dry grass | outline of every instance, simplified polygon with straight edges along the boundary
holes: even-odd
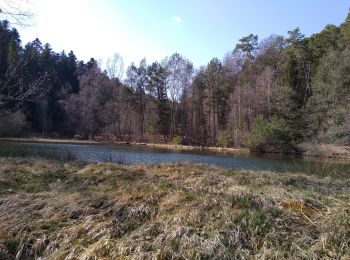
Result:
[[[30,138],[24,137],[13,138],[9,137],[0,137],[0,141],[12,141],[17,142],[15,141],[21,142],[25,142],[52,143],[61,143],[80,144],[95,144],[100,143],[94,140],[84,140],[70,139],[66,139],[48,138],[34,137]]]
[[[299,145],[298,146],[299,150],[301,151],[304,156],[316,157],[325,158],[336,158],[349,159],[350,157],[350,147],[348,146],[341,146],[330,144],[320,144],[304,143]]]
[[[34,159],[0,159],[0,259],[81,259],[244,259],[248,258],[269,259],[350,259],[350,173],[318,173],[311,175],[293,173],[247,172],[220,169],[212,166],[170,164],[154,166],[137,165],[93,164],[74,162],[65,163]]]

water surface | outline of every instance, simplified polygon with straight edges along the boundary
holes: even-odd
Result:
[[[314,159],[305,159],[293,156],[273,155],[257,155],[253,154],[243,155],[231,155],[217,154],[209,152],[177,151],[155,148],[126,145],[98,144],[80,144],[58,143],[29,142],[17,141],[0,141],[0,156],[21,156],[19,157],[34,156],[43,157],[51,159],[55,159],[70,160],[70,159],[94,162],[109,162],[131,164],[156,164],[176,162],[184,162],[212,164],[222,167],[233,169],[258,170],[283,171],[300,171],[304,172],[320,166],[329,168],[329,170],[349,170],[349,164],[343,161],[336,160]]]

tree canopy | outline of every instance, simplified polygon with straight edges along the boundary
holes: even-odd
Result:
[[[92,58],[87,62],[78,60],[73,51],[55,53],[48,43],[44,44],[38,39],[23,45],[16,29],[6,20],[0,21],[0,119],[3,123],[0,135],[36,133],[87,138],[103,138],[123,140],[170,141],[200,145],[253,146],[261,149],[282,146],[286,148],[305,141],[350,144],[350,15],[340,26],[328,25],[320,32],[307,37],[297,28],[288,31],[288,37],[273,35],[260,41],[257,35],[251,34],[241,38],[230,53],[222,60],[214,58],[201,68],[195,68],[190,60],[178,53],[148,65],[145,59],[138,64],[131,64],[127,69],[124,77],[124,64],[120,55],[116,54],[107,63],[105,69]]]

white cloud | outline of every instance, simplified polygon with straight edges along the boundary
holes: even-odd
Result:
[[[178,24],[182,23],[182,18],[178,16],[175,16],[172,18],[174,22]]]

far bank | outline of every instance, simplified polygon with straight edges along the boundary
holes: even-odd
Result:
[[[180,151],[209,152],[220,154],[229,154],[233,155],[238,154],[259,154],[263,153],[270,154],[268,153],[281,154],[289,154],[298,155],[304,157],[326,158],[343,159],[350,159],[350,146],[340,146],[332,144],[325,144],[303,143],[296,146],[296,149],[292,150],[272,150],[263,152],[256,150],[242,147],[242,148],[205,146],[199,146],[163,143],[140,142],[130,141],[132,142],[122,141],[117,141],[101,139],[91,140],[68,139],[62,138],[34,137],[21,137],[17,138],[5,137],[1,137],[0,141],[12,141],[31,142],[54,143],[88,144],[118,144],[134,146],[156,148]]]

